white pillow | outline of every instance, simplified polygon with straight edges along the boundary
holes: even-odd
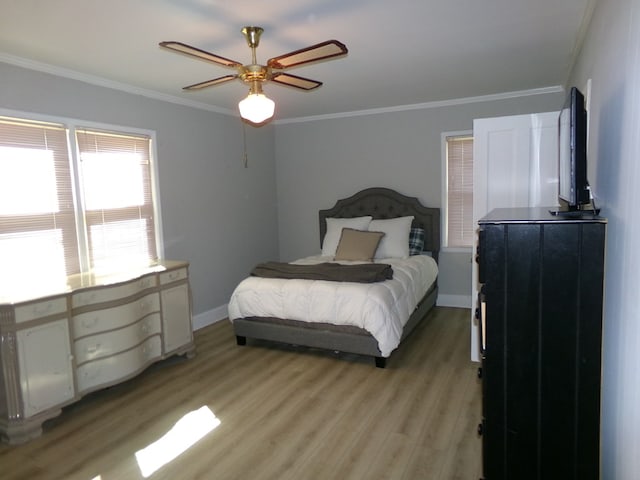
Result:
[[[326,223],[327,229],[322,244],[322,255],[334,257],[342,232],[342,228],[349,228],[359,230],[368,230],[368,226],[372,219],[372,216],[362,216],[364,217],[344,218],[326,218]]]
[[[409,236],[412,222],[414,218],[413,216],[406,216],[390,219],[372,220],[369,224],[368,230],[373,231],[384,232],[385,234],[378,247],[375,254],[375,258],[409,258]]]

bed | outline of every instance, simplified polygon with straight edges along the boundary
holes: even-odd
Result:
[[[437,282],[437,264],[440,242],[440,209],[424,207],[415,197],[409,197],[388,188],[376,187],[363,190],[347,198],[338,200],[332,208],[319,211],[319,226],[322,255],[291,262],[299,267],[334,259],[326,254],[331,252],[331,236],[340,224],[350,225],[362,218],[371,218],[370,226],[393,223],[410,223],[412,235],[417,232],[422,234],[419,248],[408,258],[375,258],[372,263],[393,267],[393,280],[362,284],[345,283],[332,281],[267,279],[251,276],[241,282],[235,290],[229,303],[229,319],[232,323],[238,345],[245,345],[248,338],[265,340],[374,357],[376,366],[384,369],[388,357],[423,319],[435,304],[438,291]],[[272,315],[264,304],[282,304],[282,297],[289,297],[288,291],[297,283],[302,283],[304,288],[320,287],[323,295],[327,292],[344,293],[344,288],[351,288],[356,296],[363,287],[371,292],[387,289],[397,303],[379,307],[385,310],[379,315],[393,317],[394,327],[383,327],[397,337],[388,342],[380,340],[379,332],[369,327],[370,318],[380,321],[375,315],[361,313],[363,320],[343,325],[340,318],[319,318],[309,319],[299,315],[290,315],[297,318],[284,318],[287,314]],[[406,279],[405,270],[414,271],[416,264],[426,265],[430,273],[423,273],[422,265],[418,271],[420,287],[415,287]],[[307,311],[322,314],[323,308],[338,316],[341,311],[338,307],[327,309],[330,302],[324,301],[315,304],[318,308]],[[277,302],[271,300],[267,282],[279,282],[275,292]],[[260,307],[254,310],[245,306],[252,298],[260,303]],[[388,254],[387,247],[380,243],[375,254]],[[342,265],[360,264],[364,262],[336,261]],[[337,259],[345,242],[340,242],[335,258]],[[357,227],[353,233],[363,235]],[[364,294],[373,298],[373,292]],[[292,309],[275,309],[280,312]],[[403,289],[411,292],[413,299]],[[395,285],[403,280],[403,286]],[[407,298],[399,298],[406,293]]]

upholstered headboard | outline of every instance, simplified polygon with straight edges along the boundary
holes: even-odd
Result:
[[[437,262],[440,245],[440,208],[429,208],[422,205],[416,197],[409,197],[390,189],[381,187],[375,187],[363,190],[345,199],[338,200],[333,208],[319,210],[320,243],[326,234],[326,218],[348,218],[369,215],[376,219],[383,219],[414,215],[413,226],[425,228],[424,251],[430,251]]]

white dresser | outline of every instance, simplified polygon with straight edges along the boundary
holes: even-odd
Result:
[[[0,439],[10,443],[22,443],[41,435],[43,421],[59,415],[62,407],[77,400],[89,392],[124,381],[138,374],[152,363],[175,354],[195,355],[191,316],[191,298],[187,263],[167,261],[145,271],[95,279],[88,274],[69,277],[65,290],[47,297],[0,300]]]

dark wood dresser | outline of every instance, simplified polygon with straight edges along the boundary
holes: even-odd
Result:
[[[517,209],[496,209],[480,220],[478,252],[480,292],[477,312],[481,330],[482,365],[479,372],[482,382],[483,408],[479,431],[483,437],[483,474],[485,480],[597,480],[600,476],[600,409],[603,288],[606,218],[588,214],[577,218],[552,215],[544,208],[521,208]]]

